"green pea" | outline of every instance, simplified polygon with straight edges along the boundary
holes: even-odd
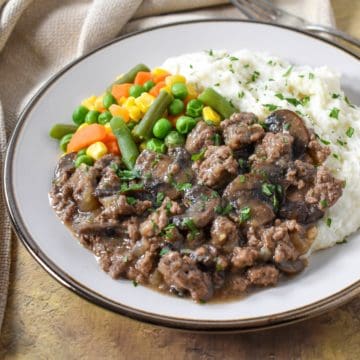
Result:
[[[202,113],[203,108],[203,104],[200,100],[194,99],[193,99],[188,102],[186,110],[186,115],[193,117],[200,117]]]
[[[176,131],[173,131],[169,132],[164,141],[166,146],[169,147],[174,147],[181,146],[185,144],[185,137]]]
[[[130,96],[134,97],[135,98],[139,97],[145,90],[143,86],[136,84],[131,86],[129,92]]]
[[[116,104],[116,100],[112,95],[111,93],[107,92],[103,97],[103,104],[106,109],[108,109],[112,104]]]
[[[147,92],[151,90],[155,85],[155,84],[152,80],[148,80],[150,81],[145,82],[143,86],[145,92]]]
[[[64,135],[61,139],[59,143],[60,149],[64,152],[68,151],[67,150],[67,146],[71,139],[73,135],[73,133],[69,133],[71,134]]]
[[[86,155],[86,149],[82,149],[78,151],[77,156],[78,157],[83,156],[81,155]]]
[[[77,157],[75,161],[75,167],[79,167],[83,163],[90,166],[93,165],[94,161],[90,156],[86,155],[80,155],[82,156]]]
[[[175,98],[183,100],[187,97],[188,93],[188,91],[186,85],[183,83],[176,83],[172,85],[171,90],[172,93]]]
[[[85,123],[90,124],[92,124],[97,123],[98,119],[100,113],[97,111],[93,110],[88,112],[85,118]]]
[[[168,119],[164,118],[160,118],[162,119],[157,120],[153,128],[153,132],[154,136],[160,139],[162,139],[166,137],[166,136],[172,128],[172,124],[171,123]]]
[[[72,118],[75,124],[80,125],[83,123],[84,123],[85,119],[86,116],[89,111],[87,108],[81,105],[74,110],[74,111],[72,115]]]
[[[98,118],[98,123],[102,125],[104,125],[109,122],[112,118],[112,114],[108,111],[105,111],[99,115]]]
[[[168,109],[170,114],[173,115],[178,115],[184,111],[185,106],[182,100],[178,99],[174,99],[170,105],[169,104],[169,109]]]
[[[156,152],[161,153],[165,153],[166,149],[166,147],[163,141],[160,140],[155,138],[151,138],[153,139],[148,140],[146,144],[146,149]]]
[[[196,120],[191,117],[187,116],[182,116],[178,118],[176,124],[176,128],[180,134],[186,134],[190,132],[195,126],[197,122],[196,121]]]

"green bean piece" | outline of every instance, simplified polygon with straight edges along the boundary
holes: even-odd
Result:
[[[165,137],[164,141],[166,146],[169,147],[174,147],[183,146],[185,143],[185,137],[176,131],[172,131]]]
[[[61,150],[64,152],[68,151],[67,150],[67,146],[71,139],[73,135],[73,133],[69,133],[69,134],[63,136],[60,141],[59,145]]]
[[[176,83],[172,85],[171,90],[171,91],[175,98],[177,98],[183,100],[187,97],[188,93],[188,91],[186,85],[183,83]]]
[[[124,74],[118,79],[109,86],[107,90],[110,91],[111,91],[113,85],[116,84],[133,83],[138,72],[142,71],[147,72],[151,71],[150,70],[146,65],[142,64],[139,64],[135,66],[126,73]]]
[[[229,101],[228,101],[221,95],[217,92],[211,88],[206,88],[198,97],[198,99],[202,101],[205,104],[211,107],[219,113],[224,118],[229,118],[232,114],[236,112],[236,110]]]
[[[179,133],[184,134],[184,135],[189,133],[195,126],[197,122],[194,118],[187,116],[182,116],[178,118],[176,122],[176,129],[177,129]]]
[[[102,125],[104,125],[109,122],[112,118],[112,114],[108,111],[105,111],[99,115],[98,119],[98,123]]]
[[[89,110],[85,107],[81,105],[74,110],[74,111],[72,115],[72,119],[76,125],[80,125],[85,122],[85,118]]]
[[[51,129],[50,128],[49,136],[55,139],[57,139],[59,140],[64,136],[68,134],[73,133],[77,130],[77,126],[76,125],[68,124],[62,124],[58,123],[58,124],[53,125]]]
[[[168,119],[164,118],[160,118],[162,119],[157,120],[153,128],[153,133],[155,137],[160,139],[164,139],[169,132],[172,128],[172,124],[171,123]]]
[[[145,90],[143,86],[136,84],[135,84],[130,87],[129,92],[130,96],[134,97],[135,98],[139,97]]]
[[[111,93],[107,92],[103,97],[103,104],[106,109],[108,109],[112,104],[116,104],[116,100]]]
[[[160,93],[151,105],[147,112],[145,114],[141,121],[137,124],[133,130],[133,134],[137,140],[141,140],[145,139],[146,140],[150,138],[152,134],[152,130],[155,123],[159,118],[161,118],[171,102],[172,102],[173,98],[168,92],[164,91],[160,91]]]
[[[100,112],[96,111],[97,110],[93,110],[88,112],[85,118],[85,123],[90,124],[92,124],[97,123]]]
[[[155,83],[151,80],[149,80],[145,82],[143,86],[145,91],[148,92],[155,86]]]
[[[166,147],[163,141],[155,138],[151,138],[153,139],[148,140],[146,144],[146,149],[156,152],[161,153],[165,153],[166,149]]]
[[[113,133],[116,137],[122,156],[122,160],[125,165],[129,170],[133,169],[137,158],[139,154],[139,151],[130,131],[121,117],[113,117],[110,123],[111,128]]]
[[[186,115],[196,118],[201,116],[203,108],[203,104],[200,100],[196,99],[193,99],[188,102],[186,110]]]
[[[168,110],[171,115],[178,115],[184,111],[185,106],[183,101],[179,99],[174,99],[170,105]]]
[[[90,156],[86,155],[80,155],[82,156],[78,156],[75,161],[75,167],[79,167],[80,165],[84,163],[85,164],[91,166],[93,165],[94,161]]]
[[[77,156],[78,157],[83,156],[81,155],[86,155],[86,148],[84,149],[82,149],[78,151]]]

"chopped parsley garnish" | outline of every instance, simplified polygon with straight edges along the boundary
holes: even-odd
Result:
[[[321,207],[325,208],[328,207],[328,201],[325,199],[321,200],[320,199],[320,203]]]
[[[345,146],[347,143],[346,142],[339,139],[336,141],[338,145],[339,144],[341,146]]]
[[[251,81],[249,82],[254,82],[259,78],[260,74],[260,72],[256,71],[254,71],[251,76]]]
[[[170,252],[170,249],[166,247],[162,248],[159,254],[161,257],[165,255]]]
[[[223,207],[219,205],[215,207],[215,212],[220,215],[226,215],[230,213],[233,209],[233,206],[229,203],[224,207]]]
[[[191,65],[190,63],[189,66],[192,70],[193,66],[192,63]]]
[[[211,193],[210,199],[211,198],[212,199],[219,198],[219,195],[214,189]]]
[[[244,222],[250,219],[251,217],[251,211],[250,207],[246,206],[248,207],[243,207],[240,211],[240,222]]]
[[[171,208],[172,206],[172,202],[170,201],[169,200],[166,204],[165,209],[168,210],[166,211],[170,213]]]
[[[292,71],[293,67],[294,66],[290,66],[287,71],[283,74],[283,77],[288,77]]]
[[[201,299],[199,301],[200,304],[204,304],[207,302],[205,300]]]
[[[206,149],[205,148],[203,149],[198,153],[192,154],[191,156],[191,160],[193,161],[197,161],[203,159]]]
[[[162,192],[158,192],[156,196],[156,206],[160,206],[164,199],[165,198],[165,194]]]
[[[247,68],[251,65],[247,64],[244,64],[243,67],[245,68]]]
[[[305,106],[309,103],[310,99],[310,96],[307,96],[303,97],[300,101],[301,105]]]
[[[314,79],[315,77],[316,76],[312,73],[309,73],[308,76],[309,79]]]
[[[283,127],[287,132],[290,128],[291,126],[291,123],[285,123]]]
[[[277,105],[271,104],[263,104],[264,108],[265,107],[270,111],[274,111],[279,108]]]
[[[267,196],[272,196],[274,194],[275,190],[275,185],[267,183],[263,183],[265,184],[262,184],[262,193]]]
[[[341,240],[336,242],[336,244],[343,244],[347,243],[347,238],[345,237]]]
[[[133,280],[132,282],[134,287],[137,287],[138,285],[137,281]]]
[[[215,83],[214,86],[220,86],[220,83]]]
[[[275,95],[275,96],[282,100],[284,100],[284,95],[282,93],[278,93],[276,94]]]
[[[245,175],[239,175],[239,179],[240,183],[243,183],[247,180],[246,179]],[[242,160],[241,158],[240,160]]]
[[[285,100],[289,103],[293,105],[294,106],[301,105],[301,102],[295,98],[286,98]]]
[[[333,93],[332,96],[333,99],[336,99],[340,97],[340,94]]]
[[[117,164],[114,162],[112,162],[109,167],[116,173],[118,172],[119,168],[118,164]]]
[[[324,139],[320,138],[319,137],[320,142],[324,144],[325,145],[329,145],[330,143],[331,142]]]
[[[176,183],[178,184],[174,184],[175,188],[180,191],[184,191],[191,188],[192,186],[192,184],[190,183]]]
[[[230,56],[229,58],[231,61],[235,61],[240,60],[238,58],[234,56]]]
[[[240,91],[242,92],[238,92],[238,98],[243,98],[245,95],[244,91]]]
[[[345,99],[344,97],[346,104],[347,102],[347,105],[353,108],[354,108],[356,107],[352,104],[347,96],[345,96]]]
[[[194,222],[191,218],[185,218],[184,220],[183,218],[182,225],[184,226],[190,231],[192,238],[193,238],[200,233]]]
[[[334,153],[332,155],[335,159],[339,160],[340,159],[338,154]]]
[[[213,56],[214,54],[213,50],[211,49],[207,51],[209,56]]]
[[[340,111],[341,110],[335,107],[333,108],[332,108],[329,114],[329,117],[333,118],[338,119],[339,113]]]
[[[142,190],[144,189],[144,185],[141,183],[135,184],[137,183],[133,184],[122,183],[120,187],[120,193],[126,193],[126,192]]]
[[[353,135],[355,130],[353,129],[355,128],[349,127],[346,132],[346,134],[350,139]]]
[[[119,170],[117,171],[117,175],[118,175],[120,179],[125,180],[131,180],[138,179],[141,177],[140,172],[134,169],[132,170]]]
[[[209,199],[209,197],[208,196],[204,194],[200,194],[199,198],[200,198],[201,201],[208,201]]]
[[[216,269],[215,267],[216,272],[219,272],[224,270],[223,266],[219,263],[217,261],[216,265]]]
[[[127,195],[126,200],[129,205],[134,205],[137,201],[137,199],[133,197],[129,196],[128,197]]]
[[[326,224],[329,228],[331,226],[332,220],[331,218],[327,218],[326,220]]]
[[[228,69],[229,67],[229,71],[233,73],[235,73],[235,71],[234,71],[232,63],[230,63]]]
[[[215,133],[212,137],[212,141],[214,142],[214,145],[219,146],[221,143],[221,137],[220,135],[216,133],[216,135]]]

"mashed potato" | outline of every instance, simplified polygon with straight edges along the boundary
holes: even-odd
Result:
[[[332,246],[358,229],[360,225],[360,212],[357,207],[360,201],[360,109],[351,104],[340,87],[340,79],[339,75],[327,67],[311,68],[307,66],[293,66],[285,61],[266,54],[252,52],[244,50],[229,54],[225,51],[211,51],[189,54],[169,59],[164,63],[163,67],[173,73],[180,73],[200,89],[211,86],[231,101],[235,107],[243,111],[253,112],[262,120],[278,108],[286,108],[297,112],[304,120],[309,128],[313,129],[324,145],[330,148],[331,154],[325,164],[333,173],[335,177],[346,181],[346,185],[342,196],[333,207],[328,210],[324,217],[318,224],[318,234],[311,251]]]

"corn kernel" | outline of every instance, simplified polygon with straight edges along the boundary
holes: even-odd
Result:
[[[164,69],[157,67],[158,68],[154,68],[151,72],[154,76],[160,76],[168,73],[169,72]]]
[[[123,105],[127,99],[125,96],[122,96],[118,101],[119,104]]]
[[[76,131],[78,131],[84,128],[85,127],[86,127],[90,124],[84,123],[82,124],[78,127]]]
[[[104,124],[104,127],[107,133],[112,133],[112,131],[111,127],[110,122],[106,122],[108,123]]]
[[[142,93],[139,97],[135,99],[135,103],[144,114],[149,108],[153,102],[155,98],[151,95],[145,92],[146,93]]]
[[[191,99],[197,98],[198,94],[198,93],[194,85],[189,83],[187,84],[188,96]]]
[[[94,105],[97,98],[94,94],[93,96],[92,96],[88,98],[83,100],[81,104],[83,106],[92,111],[92,110],[96,110],[95,109]]]
[[[95,101],[94,104],[94,110],[99,111],[101,112],[105,110],[104,106],[103,105],[103,94],[99,96],[98,96]]]
[[[171,87],[169,86],[165,86],[161,88],[161,92],[163,90],[169,93],[170,95],[171,93]]]
[[[205,121],[209,121],[213,123],[215,125],[219,125],[221,120],[221,116],[210,107],[209,106],[205,106],[202,111],[203,118]]]
[[[86,151],[86,155],[87,155],[94,159],[94,160],[98,160],[108,152],[106,145],[102,142],[99,141],[92,144],[88,147]]]
[[[165,82],[166,86],[167,86],[171,87],[173,84],[178,83],[186,83],[186,78],[184,76],[180,75],[170,75],[165,78]]]
[[[131,106],[136,106],[135,98],[131,96],[129,97],[124,101],[123,105],[126,109],[127,108]]]
[[[128,106],[127,109],[131,120],[136,121],[136,122],[140,120],[142,116],[142,113],[139,107],[135,105],[136,106]]]

